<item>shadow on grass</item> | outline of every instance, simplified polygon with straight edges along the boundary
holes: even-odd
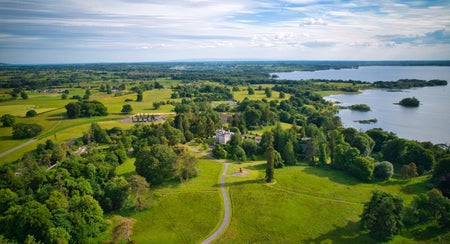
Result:
[[[7,140],[13,140],[13,137],[11,136],[0,136],[0,141]]]
[[[430,243],[433,239],[438,238],[438,240],[440,236],[448,236],[448,229],[438,227],[437,224],[429,223],[428,224],[422,225],[408,230],[403,232],[402,236],[404,236],[408,238],[411,238],[418,241],[430,241]]]
[[[429,182],[418,182],[420,183],[411,184],[401,188],[401,191],[406,194],[416,194],[425,193],[430,190],[433,188],[431,187]]]
[[[225,187],[237,186],[251,184],[259,184],[264,182],[263,180],[259,179],[253,179],[255,180],[250,180],[240,181],[225,183]],[[213,187],[221,187],[221,185],[219,182],[218,184],[214,184]]]
[[[317,238],[313,239],[309,239],[304,242],[306,243],[366,243],[364,244],[373,243],[378,243],[366,234],[360,231],[360,223],[356,222],[349,221],[345,226],[341,227],[337,227],[329,232],[324,234]]]
[[[335,170],[328,168],[322,168],[314,167],[310,166],[312,167],[305,167],[304,172],[310,174],[315,175],[322,178],[327,178],[332,181],[341,184],[353,186],[354,185],[360,184],[361,182],[341,171]]]

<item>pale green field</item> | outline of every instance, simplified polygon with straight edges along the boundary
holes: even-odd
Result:
[[[27,100],[19,99],[0,103],[0,116],[7,113],[16,116],[16,123],[36,123],[40,125],[44,128],[42,133],[36,137],[39,140],[2,157],[0,157],[0,164],[6,162],[15,160],[19,158],[26,152],[35,149],[38,143],[43,143],[48,139],[61,142],[82,136],[83,132],[88,130],[90,124],[97,121],[102,127],[107,129],[116,126],[125,128],[129,128],[134,125],[130,123],[124,123],[120,120],[132,116],[121,114],[120,112],[124,104],[130,104],[133,108],[132,114],[143,113],[167,114],[168,117],[172,115],[173,105],[163,105],[157,111],[153,107],[153,102],[170,101],[176,101],[180,100],[170,98],[172,91],[169,89],[153,90],[143,92],[143,102],[135,102],[136,94],[131,94],[117,97],[112,94],[101,93],[93,90],[89,100],[97,100],[103,103],[108,109],[109,116],[88,118],[70,119],[65,118],[65,105],[76,100],[61,100],[61,94],[42,94],[30,92]],[[18,146],[30,140],[31,139],[17,140],[12,139],[12,128],[0,127],[0,152],[4,152],[10,149]],[[37,117],[27,118],[24,116],[29,109],[35,109],[38,113]],[[70,97],[76,94],[80,95],[84,94],[84,89],[71,89],[69,96]],[[169,80],[165,81],[166,85],[175,81]],[[125,102],[126,98],[134,100],[130,102]]]

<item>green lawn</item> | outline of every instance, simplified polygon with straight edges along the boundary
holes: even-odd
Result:
[[[223,211],[223,207],[218,184],[220,175],[223,169],[223,165],[210,159],[200,159],[198,165],[199,175],[185,183],[172,182],[165,185],[154,188],[150,185],[150,193],[146,195],[147,209],[139,212],[131,211],[126,211],[119,214],[136,219],[137,221],[134,227],[132,239],[137,243],[196,243],[206,238],[215,228],[219,221]],[[117,168],[117,175],[128,176],[134,172],[134,160],[129,160]]]
[[[393,180],[389,182],[368,184],[361,183],[341,172],[307,166],[286,167],[275,171],[276,184],[265,184],[262,180],[264,176],[264,163],[250,164],[234,165],[230,168],[229,175],[240,167],[251,174],[247,176],[228,176],[227,180],[230,191],[233,213],[231,223],[225,234],[216,243],[300,243],[304,242],[325,243],[337,242],[356,243],[373,243],[374,241],[366,235],[360,233],[358,222],[363,209],[363,203],[369,201],[372,190],[379,189],[400,196],[407,202],[411,200],[414,194],[426,192],[425,178],[419,178],[406,182],[398,180]],[[415,241],[398,235],[393,242]]]

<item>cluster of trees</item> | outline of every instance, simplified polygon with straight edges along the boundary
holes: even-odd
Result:
[[[84,117],[100,116],[104,116],[108,115],[107,109],[104,105],[104,104],[98,101],[79,101],[77,102],[73,102],[69,103],[65,106],[67,115],[68,118],[73,119]]]
[[[186,83],[188,84],[180,85],[176,86],[173,90],[174,91],[171,96],[173,98],[193,98],[196,102],[205,101],[213,101],[228,100],[232,100],[233,96],[229,88],[221,86],[215,85],[209,85],[193,83]]]
[[[76,145],[83,145],[82,141],[91,141],[83,152],[76,152],[66,144],[57,144],[50,140],[38,145],[36,150],[25,154],[20,160],[0,166],[0,203],[0,241],[26,243],[31,241],[47,243],[89,243],[100,233],[105,230],[106,225],[103,214],[127,207],[144,208],[145,204],[141,196],[149,189],[149,185],[143,176],[133,175],[127,178],[115,175],[115,168],[127,159],[127,148],[131,148],[131,140],[126,132],[119,128],[115,128],[106,131],[96,124],[92,124],[90,129]],[[98,148],[99,143],[104,146]]]
[[[18,123],[11,126],[13,127],[13,131],[12,136],[14,139],[19,139],[30,138],[36,136],[43,131],[43,127],[37,124],[32,124]]]
[[[369,106],[366,104],[357,104],[349,106],[349,109],[357,111],[366,112],[371,110],[370,106]]]
[[[390,241],[395,235],[400,233],[404,227],[410,228],[422,224],[432,224],[436,223],[438,228],[445,229],[450,225],[450,199],[444,197],[438,189],[433,189],[428,192],[415,196],[413,200],[408,206],[404,206],[402,199],[385,192],[378,191],[374,191],[370,201],[364,204],[364,209],[361,218],[361,228],[369,232],[370,236],[379,241]]]
[[[399,104],[400,105],[407,107],[418,107],[420,105],[420,101],[416,98],[414,97],[410,97],[412,98],[405,98],[400,101]]]

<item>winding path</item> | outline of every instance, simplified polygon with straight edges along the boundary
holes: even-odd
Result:
[[[38,140],[39,139],[34,138],[20,145],[8,150],[4,152],[0,153],[0,157],[2,157],[8,154],[13,152],[14,151],[26,146]]]
[[[229,198],[225,187],[225,179],[226,173],[228,169],[229,163],[224,161],[219,161],[224,163],[225,165],[221,178],[221,182],[220,183],[223,200],[225,211],[222,221],[221,225],[220,226],[215,232],[202,242],[202,244],[208,244],[210,243],[218,237],[227,227],[230,221],[231,213],[230,215],[231,210]]]

